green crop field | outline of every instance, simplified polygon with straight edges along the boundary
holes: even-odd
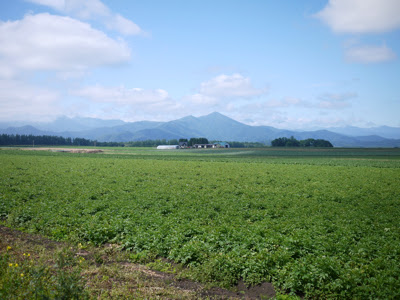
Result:
[[[7,226],[41,234],[55,239],[99,245],[108,242],[119,244],[135,258],[146,257],[163,257],[189,267],[191,278],[230,287],[241,279],[252,285],[267,281],[286,293],[303,295],[307,298],[399,299],[400,293],[400,149],[243,149],[158,151],[153,149],[119,148],[95,154],[77,154],[42,151],[0,150],[0,220]]]

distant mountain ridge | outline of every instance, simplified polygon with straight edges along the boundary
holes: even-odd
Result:
[[[329,131],[346,135],[351,136],[372,136],[370,135],[380,136],[384,138],[391,139],[400,139],[400,128],[385,126],[366,128],[362,128],[351,126],[347,126],[345,127],[336,127],[328,128]]]
[[[52,135],[75,138],[84,138],[101,141],[116,142],[123,142],[153,139],[164,139],[169,140],[173,139],[197,137],[205,137],[211,140],[269,143],[273,139],[280,137],[289,137],[293,136],[297,139],[305,139],[309,138],[329,140],[335,147],[400,147],[400,128],[390,127],[385,126],[372,128],[362,128],[354,127],[332,128],[328,130],[304,131],[298,131],[279,129],[268,126],[252,126],[239,122],[217,112],[199,117],[189,116],[167,122],[141,121],[137,122],[126,122],[119,120],[105,120],[90,118],[75,118],[61,117],[50,123],[43,123],[19,124],[22,126],[7,126],[7,123],[0,123],[0,133],[13,134]]]

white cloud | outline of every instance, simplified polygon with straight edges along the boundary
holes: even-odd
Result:
[[[400,28],[400,1],[396,0],[330,0],[323,10],[314,15],[329,26],[333,31],[339,33],[360,34],[383,33]],[[397,56],[390,48],[385,45],[381,46],[371,45],[358,45],[358,40],[351,39],[346,42],[344,58],[349,62],[358,63],[379,63],[394,60]]]
[[[354,92],[347,92],[343,93],[326,93],[319,96],[319,98],[325,101],[332,101],[339,102],[346,101],[350,99],[358,97],[358,94]]]
[[[102,3],[101,1],[97,0],[84,0],[86,1],[78,0],[64,0],[64,5],[63,12],[76,17],[87,20],[110,15],[111,13],[107,6]]]
[[[349,103],[345,102],[326,101],[321,101],[319,104],[319,107],[322,109],[330,109],[328,110],[335,109],[343,109],[351,106]]]
[[[78,89],[69,91],[70,96],[74,96],[80,98],[76,101],[84,108],[85,114],[102,118],[113,118],[122,119],[126,121],[150,120],[165,121],[174,119],[178,116],[185,116],[187,112],[186,108],[180,103],[169,96],[168,92],[162,89],[127,88],[123,86],[117,87],[108,87],[100,85],[88,86]]]
[[[140,88],[131,88],[131,89],[123,87],[106,87],[99,85],[93,86],[88,86],[78,90],[71,91],[71,95],[82,97],[90,100],[93,102],[110,103],[122,105],[133,105],[144,104],[146,105],[158,103],[166,101],[169,97],[168,92],[164,90],[160,89],[148,90]]]
[[[350,99],[357,98],[359,94],[352,92],[348,92],[344,93],[327,93],[319,96],[320,102],[319,102],[317,107],[330,110],[333,109],[342,109],[350,107],[351,105],[349,102]]]
[[[267,107],[276,108],[287,107],[292,106],[309,107],[310,105],[311,104],[298,98],[288,97],[281,100],[279,100],[273,99],[266,102],[265,104]]]
[[[214,105],[218,103],[218,99],[214,97],[207,96],[199,93],[185,97],[183,98],[190,101],[194,104],[205,105]]]
[[[251,98],[262,95],[267,93],[267,89],[258,89],[254,87],[251,83],[250,78],[241,76],[241,75],[236,73],[232,75],[220,75],[208,81],[201,83],[200,94],[210,97],[221,98]]]
[[[323,10],[314,15],[328,25],[333,31],[341,33],[375,33],[386,32],[400,27],[400,1],[396,0],[330,0]]]
[[[345,49],[345,59],[350,62],[361,63],[366,63],[364,64],[373,63],[379,63],[389,61],[396,59],[396,54],[389,48],[385,45],[381,46],[368,46],[356,46]]]
[[[63,10],[65,6],[65,1],[63,0],[26,0],[26,1],[41,5],[46,6],[48,6],[56,10]]]
[[[59,99],[59,95],[54,91],[29,85],[23,82],[14,80],[0,80],[0,119],[4,121],[7,120],[38,120],[59,114],[63,111],[57,103]]]
[[[116,14],[110,18],[108,22],[106,22],[106,26],[110,29],[112,29],[119,32],[124,35],[137,35],[143,33],[139,26],[131,21],[118,14]]]
[[[103,33],[80,21],[67,17],[51,15],[47,13],[34,15],[27,15],[21,20],[4,22],[0,22],[0,75],[7,76],[15,75],[20,71],[33,70],[31,71],[44,70],[72,72],[81,72],[91,67],[123,63],[130,59],[130,51],[128,47],[124,42],[111,39]]]
[[[197,115],[206,114],[215,111],[224,112],[236,110],[238,107],[242,106],[243,102],[252,102],[252,100],[268,92],[267,88],[263,89],[255,88],[251,82],[250,78],[242,76],[241,74],[235,73],[231,75],[227,75],[223,74],[201,83],[197,93],[183,97],[181,100],[184,111],[191,115],[195,111]]]
[[[97,20],[101,22],[109,29],[114,30],[124,35],[136,35],[144,33],[139,26],[130,20],[127,19],[119,14],[114,13],[105,5],[101,1],[97,0],[27,0],[27,1],[41,5],[47,6],[60,12],[83,20]]]

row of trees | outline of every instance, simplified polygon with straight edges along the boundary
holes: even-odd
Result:
[[[111,147],[122,147],[126,146],[131,147],[155,147],[159,145],[177,145],[181,142],[187,142],[189,147],[197,144],[205,144],[214,143],[215,141],[209,142],[207,138],[175,139],[168,140],[164,139],[149,140],[125,142],[100,142],[82,138],[67,138],[59,136],[49,136],[45,135],[41,136],[27,135],[16,135],[0,134],[0,145],[5,146],[5,145],[32,146],[46,145],[67,146],[98,146],[102,147],[106,146]],[[298,140],[293,137],[289,138],[281,137],[271,141],[271,146],[276,147],[334,147],[329,141],[321,139],[314,139]],[[256,148],[265,147],[265,144],[257,142],[238,142],[233,141],[228,142],[232,148]]]
[[[148,140],[136,141],[132,141],[124,143],[123,144],[128,147],[155,147],[159,145],[178,145],[179,143],[180,142],[176,139],[167,140],[165,139],[156,139],[154,140]]]
[[[298,140],[296,139],[292,136],[291,138],[281,137],[276,139],[271,142],[271,146],[274,147],[333,147],[333,146],[329,141],[321,139],[314,139],[310,138],[305,140]]]
[[[154,147],[160,145],[177,145],[181,142],[187,142],[189,146],[196,144],[207,144],[209,143],[208,139],[204,138],[179,139],[173,139],[169,140],[163,139],[148,140],[125,142],[99,142],[99,141],[81,138],[67,138],[59,136],[49,136],[45,135],[41,136],[27,135],[23,135],[15,134],[17,135],[0,134],[0,145],[6,145],[13,146],[11,145],[26,146],[52,145],[59,146],[101,146],[122,147],[126,146],[133,147]]]
[[[187,146],[192,146],[196,144],[207,144],[209,143],[208,139],[204,138],[191,138],[190,140],[186,139],[173,139],[169,140],[163,139],[149,140],[137,141],[133,141],[125,143],[126,146],[133,147],[154,147],[160,145],[179,145],[180,142],[185,142],[189,145]]]
[[[15,134],[17,135],[0,134],[0,145],[6,146],[11,146],[15,145],[22,146],[39,146],[44,145],[67,146],[120,146],[124,146],[124,143],[108,142],[100,142],[82,138],[75,138],[56,136],[51,136],[45,135],[41,136],[27,135],[23,135]]]
[[[209,144],[209,142],[207,138],[190,138],[189,141],[186,139],[181,139],[180,141],[184,142],[188,142],[188,146],[192,146],[196,144]]]

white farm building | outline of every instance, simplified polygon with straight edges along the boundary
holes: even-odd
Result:
[[[161,145],[157,146],[157,149],[160,150],[167,150],[178,149],[180,148],[179,145]]]

